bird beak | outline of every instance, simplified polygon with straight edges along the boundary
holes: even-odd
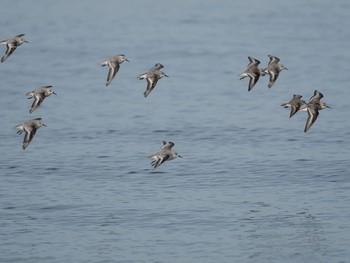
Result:
[[[124,59],[129,62],[131,62],[127,59]]]
[[[164,76],[166,77],[170,77],[169,76],[165,74]]]
[[[327,105],[326,107],[331,109],[331,107]]]
[[[284,67],[284,69],[288,70],[288,68]]]
[[[57,95],[57,93],[53,92],[54,95]]]
[[[47,127],[46,123],[45,125],[44,123],[43,126]]]
[[[183,158],[181,155],[178,155],[178,157]]]
[[[29,43],[26,39],[24,42]]]

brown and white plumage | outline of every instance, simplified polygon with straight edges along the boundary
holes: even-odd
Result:
[[[159,167],[160,165],[166,161],[169,161],[174,159],[178,157],[183,158],[176,152],[171,150],[174,145],[174,143],[169,141],[163,141],[163,146],[157,152],[152,155],[151,154],[148,158],[152,159],[153,160],[151,164],[155,168]]]
[[[265,73],[270,75],[268,87],[271,88],[276,81],[278,77],[280,72],[284,69],[285,69],[289,70],[283,65],[279,63],[280,59],[279,58],[274,56],[269,55],[267,56],[271,59],[270,60],[266,69],[265,68]]]
[[[144,93],[144,97],[147,97],[155,87],[159,79],[163,78],[164,77],[169,77],[164,72],[159,69],[161,69],[165,66],[161,65],[163,64],[157,63],[155,66],[145,73],[142,74],[138,76],[138,79],[142,80],[145,79],[147,80],[147,87]]]
[[[240,80],[246,77],[248,77],[250,78],[248,87],[248,91],[252,90],[252,89],[255,85],[259,79],[259,78],[262,74],[262,77],[264,74],[258,66],[260,63],[260,61],[256,59],[249,56],[248,57],[248,58],[250,62],[247,67],[247,68],[244,72],[239,75],[240,79]]]
[[[306,112],[308,113],[308,117],[305,125],[304,132],[307,132],[315,122],[319,115],[319,111],[324,109],[327,108],[331,108],[324,102],[319,101],[323,98],[323,94],[317,90],[314,90],[314,95],[310,98],[308,102],[306,102],[302,100],[302,96],[294,94],[292,99],[288,102],[287,103],[283,103],[281,106],[285,108],[291,107],[290,117],[291,117],[298,112]]]
[[[304,130],[304,132],[307,132],[309,130],[316,120],[319,114],[320,105],[320,101],[323,97],[323,94],[317,90],[316,91],[315,89],[314,94],[310,99],[306,106],[308,114],[308,116]]]
[[[39,128],[46,125],[43,123],[41,118],[35,118],[37,119],[32,119],[18,125],[14,127],[14,128],[18,130],[17,133],[21,135],[24,130],[25,134],[22,147],[24,151],[28,146],[29,144],[32,140],[38,128]]]
[[[106,86],[108,86],[112,81],[116,75],[119,70],[121,64],[125,61],[129,61],[124,54],[118,54],[120,55],[116,55],[106,60],[105,60],[100,63],[102,67],[104,66],[108,66],[109,68],[109,73],[108,71]]]
[[[5,45],[7,49],[5,53],[1,59],[1,62],[3,62],[15,51],[17,47],[21,45],[25,42],[27,43],[29,42],[24,39],[25,34],[20,34],[16,36],[0,42],[0,44],[1,44]]]
[[[287,103],[283,103],[281,106],[285,108],[291,107],[290,115],[290,119],[295,113],[297,113],[301,107],[305,102],[304,100],[301,100],[302,96],[300,95],[294,94],[292,99],[288,102]]]
[[[25,95],[30,97],[28,99],[34,98],[34,100],[31,107],[29,111],[31,113],[40,106],[44,99],[52,94],[58,95],[53,91],[52,86],[43,86],[41,87],[36,89],[30,92],[27,92]]]

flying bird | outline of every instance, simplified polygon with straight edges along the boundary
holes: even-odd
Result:
[[[248,91],[252,90],[255,85],[259,79],[260,75],[264,76],[264,72],[257,66],[260,64],[260,61],[256,59],[249,56],[248,57],[248,58],[250,62],[247,67],[247,68],[244,72],[239,75],[240,79],[240,80],[246,77],[248,77],[250,78],[248,87]]]
[[[32,105],[29,111],[31,113],[40,106],[44,99],[52,94],[57,95],[54,91],[53,92],[52,86],[43,86],[41,87],[36,89],[32,91],[26,93],[26,96],[29,96],[28,100],[29,99],[34,98],[33,104]]]
[[[306,107],[308,114],[308,116],[304,130],[304,132],[307,132],[311,127],[314,123],[318,117],[319,113],[319,110],[321,110],[321,106],[322,108],[320,101],[323,97],[323,94],[317,90],[315,90],[314,93],[314,95],[310,98],[308,104],[307,102]],[[325,106],[328,107],[328,105]]]
[[[43,126],[47,126],[42,122],[42,118],[35,118],[37,119],[32,119],[18,125],[14,127],[14,128],[18,130],[17,133],[21,135],[24,130],[25,134],[23,142],[23,146],[22,147],[24,151],[28,146],[29,144],[32,140],[38,128],[42,127]]]
[[[267,75],[268,73],[270,77],[269,81],[268,88],[271,88],[277,79],[279,75],[280,72],[284,69],[288,70],[284,65],[279,63],[280,59],[278,57],[269,55],[267,56],[271,59],[270,60],[266,69],[265,68],[265,72]]]
[[[26,42],[27,43],[29,42],[24,39],[25,34],[21,34],[14,37],[10,38],[6,40],[1,41],[0,44],[1,44],[5,45],[7,49],[5,53],[1,59],[1,62],[4,62],[16,49],[19,46]]]
[[[169,161],[174,159],[178,157],[183,158],[176,152],[171,150],[174,145],[174,143],[169,141],[163,141],[163,146],[157,152],[152,155],[147,158],[149,158],[153,160],[151,163],[154,168],[156,168],[158,167],[166,161]]]
[[[155,66],[145,73],[142,74],[138,76],[138,79],[141,80],[146,79],[147,81],[147,87],[144,93],[144,97],[147,97],[155,87],[159,79],[163,78],[164,77],[169,77],[164,72],[159,69],[161,69],[165,66],[161,65],[163,64],[157,63]]]
[[[109,73],[108,71],[106,86],[108,86],[112,81],[116,75],[119,70],[121,64],[125,61],[129,61],[124,54],[118,54],[120,55],[116,55],[108,59],[103,61],[100,63],[102,67],[107,66],[109,67]]]
[[[290,118],[300,110],[301,106],[305,104],[305,101],[300,99],[303,97],[300,95],[294,94],[292,99],[288,102],[281,105],[282,107],[286,108],[290,107],[291,109],[290,114]]]

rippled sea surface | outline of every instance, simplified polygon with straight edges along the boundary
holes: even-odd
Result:
[[[9,1],[2,3],[0,40],[25,32],[28,42],[22,45],[0,66],[1,85],[0,108],[0,262],[168,262],[309,262],[348,262],[350,255],[350,128],[348,102],[350,98],[349,76],[350,4],[348,0],[330,1],[280,1],[274,0],[230,1],[154,1],[63,1],[39,0],[35,1]],[[268,54],[278,56],[286,67],[272,88],[267,89],[268,77],[262,77],[251,92],[247,91],[248,79],[240,80],[237,75],[247,68],[248,56],[259,58],[263,68],[268,62]],[[307,133],[302,132],[308,115],[302,112],[289,119],[289,110],[279,106],[299,93],[308,101],[316,88],[332,108],[321,111],[317,121]],[[173,141],[175,150],[184,157],[165,163],[156,170],[152,170],[148,156],[158,150],[164,140]],[[28,119],[41,117],[47,126],[39,129],[28,148],[22,151],[23,134],[17,136],[14,126]],[[169,78],[162,78],[147,99],[142,96],[147,83],[136,78],[158,62],[162,63]],[[49,96],[33,114],[28,113],[32,100],[26,100],[25,93],[43,85],[52,85],[58,96]],[[124,62],[110,86],[105,86],[108,69],[100,67],[100,61],[123,52],[131,62]],[[0,46],[1,57],[7,48]]]

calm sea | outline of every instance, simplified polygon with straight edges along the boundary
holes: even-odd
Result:
[[[350,4],[349,0],[237,1],[169,1],[56,1],[50,0],[26,1],[2,1],[0,40],[25,32],[28,43],[22,44],[0,67],[0,122],[0,262],[50,263],[73,262],[144,262],[175,263],[210,262],[309,263],[350,262],[350,128],[348,102],[350,98],[349,76]],[[267,89],[268,77],[262,77],[251,92],[247,91],[248,79],[239,80],[238,76],[248,65],[247,55],[258,58],[264,67],[268,62],[268,54],[278,56],[288,69],[282,72],[272,88]],[[299,93],[308,101],[316,88],[324,94],[323,100],[333,108],[321,111],[316,122],[307,133],[303,132],[307,114],[299,113],[290,119],[288,110],[279,106]],[[152,170],[147,156],[159,149],[163,140],[173,141],[175,150],[183,156]],[[39,129],[28,148],[22,151],[23,134],[18,136],[12,127],[26,120],[41,117],[47,126]],[[147,83],[136,78],[158,62],[162,63],[169,78],[162,78],[147,99],[142,96]],[[26,100],[25,93],[43,85],[52,85],[58,96],[49,96],[33,114],[28,113],[32,100]],[[99,65],[100,61],[123,52],[131,62],[124,62],[110,86],[105,85],[108,70]],[[1,45],[0,55],[7,49]]]

